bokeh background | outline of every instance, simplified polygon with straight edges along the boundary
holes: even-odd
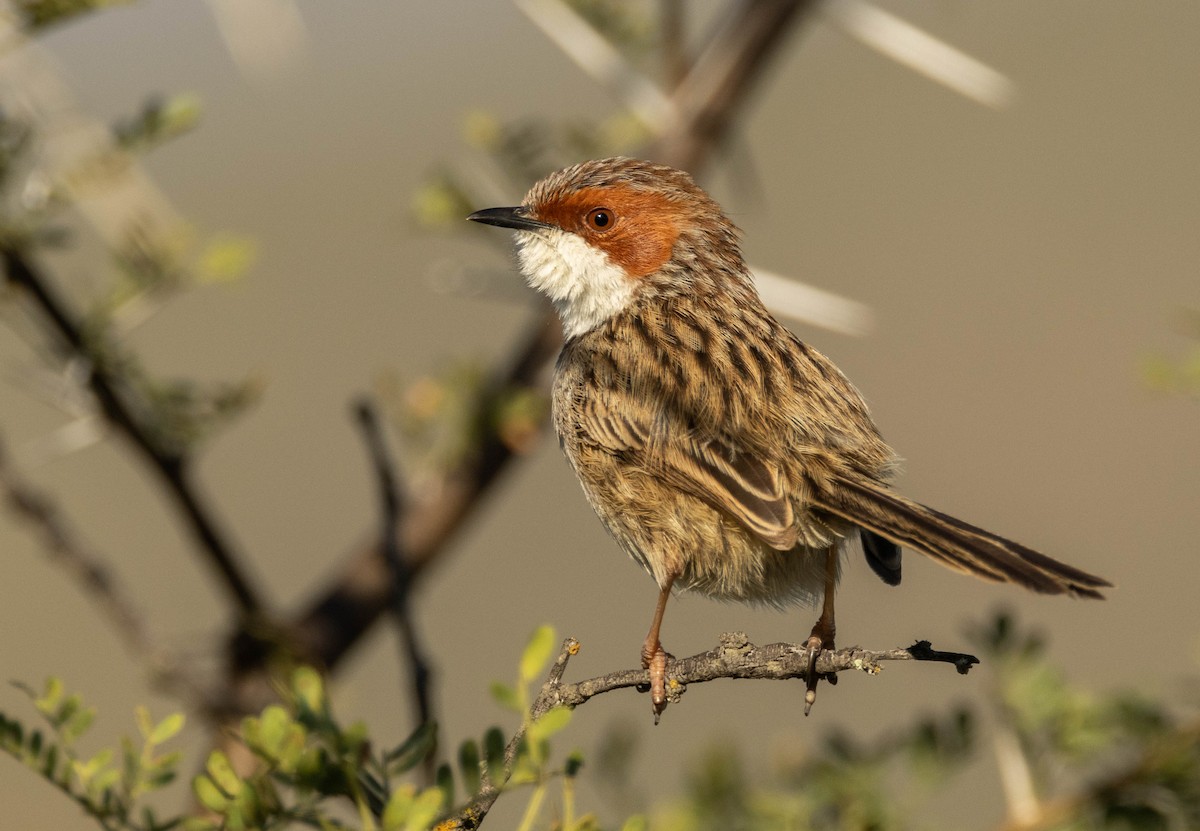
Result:
[[[927,638],[943,649],[965,649],[964,627],[1003,605],[1050,636],[1052,657],[1080,684],[1178,696],[1200,659],[1197,540],[1200,463],[1196,398],[1153,390],[1144,367],[1155,355],[1181,356],[1189,345],[1178,324],[1200,301],[1199,6],[1186,0],[1039,2],[913,0],[880,4],[1001,71],[1015,83],[1016,98],[1003,110],[984,108],[870,51],[818,14],[794,34],[751,101],[731,146],[703,179],[745,232],[745,249],[756,264],[869,305],[875,327],[863,338],[798,327],[799,334],[835,359],[866,395],[884,434],[907,460],[900,485],[907,494],[1111,578],[1119,586],[1103,604],[1041,598],[969,580],[908,554],[903,586],[887,589],[855,558],[839,592],[839,641],[883,648]],[[82,111],[106,123],[134,111],[148,93],[194,91],[204,107],[199,128],[146,157],[146,169],[177,210],[202,233],[231,232],[254,239],[258,257],[243,282],[184,292],[136,330],[132,341],[154,372],[209,380],[261,378],[261,401],[209,443],[201,458],[202,483],[278,608],[298,607],[377,521],[376,489],[348,405],[388,375],[408,380],[507,351],[540,308],[508,270],[507,240],[482,228],[430,234],[413,222],[413,195],[437,170],[478,161],[462,136],[471,113],[568,121],[602,118],[617,106],[508,2],[296,2],[297,25],[256,32],[248,54],[231,48],[208,4],[153,0],[85,17],[44,37]],[[488,682],[512,677],[525,636],[543,622],[584,644],[569,673],[576,679],[636,664],[656,588],[604,535],[551,440],[514,467],[421,589],[416,614],[436,663],[436,692],[447,748],[511,718],[488,699]],[[645,697],[608,694],[582,708],[559,744],[593,750],[603,734],[624,730],[639,747],[633,777],[647,802],[671,795],[701,752],[719,739],[738,743],[752,768],[800,753],[834,727],[869,739],[912,717],[981,696],[986,671],[960,678],[947,668],[892,665],[878,678],[846,677],[803,719],[799,684],[726,683],[697,686],[652,729]],[[201,666],[217,663],[224,605],[143,469],[113,440],[48,462],[26,450],[70,418],[13,385],[4,386],[1,418],[9,449],[134,590],[158,638]],[[33,684],[57,674],[99,708],[96,742],[133,730],[132,705],[147,700],[160,715],[179,706],[148,688],[146,675],[24,528],[0,514],[0,676]],[[368,720],[381,741],[398,741],[412,725],[394,634],[380,625],[333,684],[340,713]],[[668,609],[663,641],[679,656],[712,647],[719,632],[744,629],[758,643],[805,637],[813,615],[749,609],[683,596]],[[68,802],[7,758],[0,760],[0,799],[6,828],[89,828]],[[986,757],[937,803],[913,806],[953,827],[989,827],[1003,816],[994,770]],[[103,267],[65,257],[56,275],[85,298]],[[585,781],[581,802],[611,818],[639,806],[612,803]],[[471,293],[442,278],[460,266],[493,274]],[[17,339],[0,329],[0,354],[10,367],[29,360]],[[0,711],[28,714],[23,694],[0,685]],[[257,65],[245,55],[287,46],[278,62]],[[717,4],[700,4],[693,20],[702,29]],[[204,734],[187,732],[199,755]]]

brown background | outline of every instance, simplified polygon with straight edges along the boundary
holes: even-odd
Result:
[[[740,165],[717,170],[706,182],[743,228],[752,261],[870,304],[878,326],[861,340],[810,329],[799,333],[834,358],[865,393],[886,436],[906,459],[906,493],[1112,578],[1120,587],[1105,604],[1043,599],[965,579],[909,555],[903,587],[889,591],[856,558],[843,581],[839,610],[841,642],[887,647],[926,637],[942,648],[964,648],[963,627],[1003,603],[1052,635],[1052,654],[1079,683],[1103,689],[1131,686],[1176,699],[1198,656],[1196,531],[1200,473],[1196,401],[1149,392],[1139,366],[1151,352],[1182,353],[1186,342],[1174,330],[1182,310],[1200,304],[1200,165],[1197,161],[1200,5],[1190,2],[886,2],[885,6],[1001,70],[1018,84],[1012,108],[990,112],[872,53],[820,19],[797,36],[752,103],[735,148]],[[504,269],[485,236],[433,237],[414,232],[407,211],[413,189],[439,162],[460,155],[464,111],[566,119],[606,114],[613,104],[508,3],[301,3],[309,40],[295,70],[269,83],[250,83],[234,67],[204,4],[158,1],[90,17],[48,38],[86,113],[108,120],[136,109],[145,92],[195,90],[205,102],[201,129],[151,155],[148,167],[178,208],[203,231],[230,230],[256,238],[261,256],[246,283],[188,293],[137,331],[134,341],[154,371],[209,380],[259,375],[268,383],[260,405],[212,442],[202,461],[203,482],[281,608],[298,605],[375,521],[374,491],[347,402],[390,368],[412,377],[460,358],[504,351],[531,316],[531,302],[467,297],[431,290],[431,268],[446,256]],[[438,695],[449,745],[510,719],[485,694],[490,679],[511,677],[525,634],[544,621],[584,642],[573,677],[634,665],[654,601],[655,587],[603,534],[550,441],[508,477],[418,598],[419,619],[438,661]],[[651,799],[673,792],[695,754],[717,737],[738,739],[758,774],[778,755],[800,753],[833,726],[870,738],[912,717],[983,696],[986,673],[960,678],[941,668],[893,666],[878,678],[848,677],[804,720],[797,684],[716,684],[697,687],[652,730],[645,697],[610,694],[582,709],[558,746],[592,748],[600,732],[626,723],[640,741],[639,787]],[[111,441],[32,471],[135,588],[160,637],[201,664],[213,662],[222,606],[143,472]],[[95,742],[133,731],[132,704],[150,700],[159,715],[176,706],[147,692],[145,675],[21,527],[0,516],[0,677],[35,683],[55,673],[100,708]],[[409,715],[391,633],[380,628],[334,685],[342,714],[367,718],[382,742],[404,735]],[[760,643],[804,636],[813,616],[752,610],[686,597],[672,605],[663,638],[678,655],[706,649],[723,630],[742,629]],[[0,760],[3,828],[90,828],[73,807],[11,761]],[[911,804],[955,827],[989,827],[1003,811],[988,754],[944,805]],[[66,419],[10,386],[4,393],[3,427],[16,450]],[[22,695],[0,685],[0,711],[29,716]],[[96,269],[81,263],[60,273],[76,286]],[[0,331],[0,354],[25,360],[10,334]],[[583,804],[619,812],[585,789]]]

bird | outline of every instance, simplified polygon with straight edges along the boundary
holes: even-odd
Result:
[[[1111,582],[909,499],[892,489],[899,458],[880,435],[862,395],[832,362],[777,321],[763,305],[740,249],[741,233],[714,200],[683,170],[635,158],[613,157],[571,165],[536,182],[519,206],[479,209],[466,219],[514,231],[518,267],[526,282],[549,298],[562,324],[564,342],[556,362],[551,393],[552,420],[559,442],[593,509],[616,542],[653,577],[660,591],[642,652],[656,724],[667,704],[666,677],[670,658],[659,637],[671,592],[680,588],[718,599],[779,607],[821,603],[821,612],[807,640],[806,716],[816,699],[818,655],[835,646],[834,596],[844,554],[857,538],[869,567],[888,585],[900,584],[902,547],[914,550],[956,571],[1042,593],[1099,599]]]

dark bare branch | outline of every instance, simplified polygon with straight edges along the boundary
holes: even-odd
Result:
[[[262,611],[262,601],[243,568],[241,559],[191,479],[188,457],[159,446],[134,406],[128,401],[120,380],[105,367],[96,364],[79,319],[56,293],[46,276],[19,249],[6,248],[1,252],[8,281],[24,290],[48,320],[64,352],[87,362],[91,367],[86,383],[105,419],[122,436],[165,485],[207,561],[243,617],[250,617]]]
[[[375,409],[369,400],[363,399],[355,406],[355,413],[374,469],[381,502],[381,539],[382,553],[390,571],[392,590],[392,614],[395,619],[402,646],[402,661],[408,665],[405,675],[411,684],[416,718],[416,727],[434,721],[431,687],[433,672],[411,612],[411,572],[408,559],[402,552],[398,532],[400,519],[406,499],[401,492],[395,466]],[[432,783],[436,759],[432,751],[425,759],[426,783]]]
[[[196,679],[187,679],[180,663],[155,641],[145,619],[105,558],[80,538],[51,496],[24,478],[14,467],[0,436],[0,504],[5,504],[13,515],[29,524],[38,534],[51,561],[63,569],[79,586],[86,598],[94,604],[109,623],[130,654],[144,665],[158,684],[187,698],[197,696],[200,685]]]

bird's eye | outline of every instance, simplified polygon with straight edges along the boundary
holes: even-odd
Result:
[[[593,230],[601,232],[605,232],[611,229],[615,222],[615,214],[608,208],[599,207],[589,211],[586,217],[586,224]]]

